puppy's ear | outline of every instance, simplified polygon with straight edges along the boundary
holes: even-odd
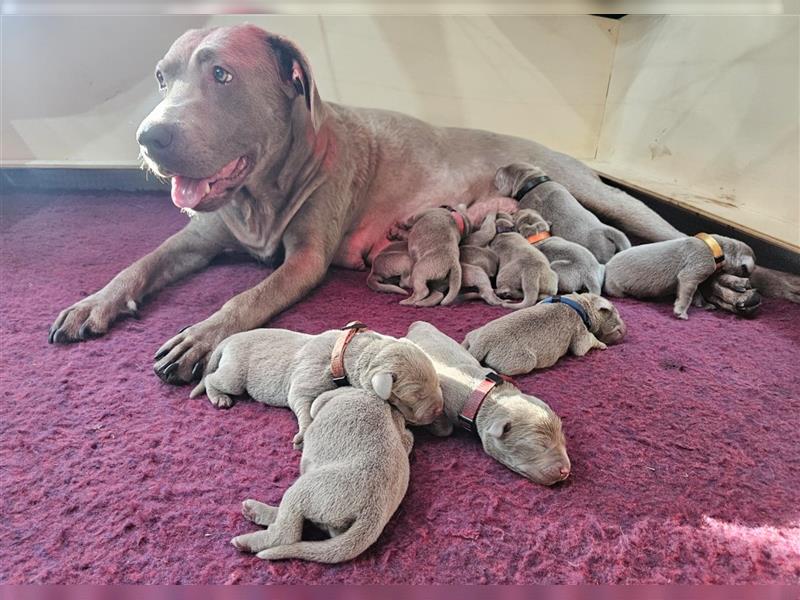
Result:
[[[496,420],[492,423],[487,431],[487,434],[495,438],[500,439],[504,437],[511,429],[511,421],[506,418],[501,418]]]
[[[593,306],[600,312],[611,312],[613,308],[612,303],[607,299],[601,296],[595,296],[592,300]]]
[[[321,100],[317,92],[309,62],[305,55],[293,42],[281,36],[270,34],[267,40],[268,44],[275,56],[277,62],[279,75],[287,93],[291,97],[302,96],[310,115],[310,119],[315,132],[318,131],[322,114]]]
[[[390,398],[394,381],[391,373],[384,371],[379,371],[372,376],[371,380],[371,384],[375,393],[383,400],[387,400]]]

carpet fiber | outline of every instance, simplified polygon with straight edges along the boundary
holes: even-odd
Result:
[[[687,323],[672,318],[670,302],[618,302],[630,334],[623,344],[580,358],[568,357],[551,369],[517,380],[521,388],[546,400],[563,417],[574,471],[567,482],[549,489],[529,483],[486,456],[477,440],[462,432],[445,440],[417,433],[409,493],[377,543],[357,560],[336,567],[292,561],[269,563],[235,551],[228,539],[253,529],[239,514],[240,502],[248,496],[276,504],[298,474],[299,454],[290,447],[296,421],[289,411],[244,401],[225,412],[214,409],[206,399],[187,400],[189,388],[164,385],[152,372],[152,353],[181,327],[208,316],[228,298],[262,280],[268,270],[250,261],[228,258],[156,295],[141,308],[142,320],[123,319],[103,338],[75,345],[47,345],[47,329],[60,310],[99,287],[186,222],[165,196],[88,197],[16,195],[3,199],[0,326],[2,336],[0,454],[3,512],[0,522],[0,582],[283,583],[800,582],[800,306],[768,300],[755,320],[693,309]],[[363,273],[334,270],[308,299],[278,317],[272,325],[315,333],[359,318],[384,333],[401,336],[413,320],[425,319],[460,341],[466,332],[506,312],[479,303],[419,310],[397,305],[399,297],[370,292]]]

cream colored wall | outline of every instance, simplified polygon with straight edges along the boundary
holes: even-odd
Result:
[[[622,21],[595,168],[671,197],[684,206],[751,229],[800,249],[800,28],[800,18],[796,17],[728,17],[628,16]]]
[[[227,17],[164,16],[152,17],[3,17],[2,164],[89,166],[125,166],[137,164],[136,126],[159,100],[152,72],[155,64],[175,37],[188,28],[248,21],[295,39],[308,54],[324,99],[399,110],[439,124],[476,127],[532,138],[580,157],[593,157],[600,130],[618,23],[597,17],[465,16],[374,17],[364,16],[273,16]]]

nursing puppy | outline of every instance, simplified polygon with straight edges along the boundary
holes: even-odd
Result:
[[[514,216],[515,229],[549,259],[551,269],[558,275],[558,293],[567,293],[587,291],[599,295],[602,289],[604,269],[590,251],[583,247],[560,237],[549,234],[550,229],[549,225],[538,212],[532,209],[521,209]]]
[[[463,245],[460,249],[460,259],[462,271],[462,294],[458,297],[462,299],[481,298],[487,303],[495,306],[503,304],[503,300],[496,295],[492,285],[491,278],[496,276],[498,270],[499,262],[497,255],[491,249],[478,246]],[[491,224],[494,228],[494,220]]]
[[[545,171],[531,164],[525,163],[516,163],[498,169],[495,176],[495,185],[500,193],[516,198],[519,202],[520,209],[531,208],[539,212],[550,225],[552,234],[578,244],[590,250],[600,263],[605,264],[616,252],[629,248],[631,244],[625,234],[615,228],[604,224],[592,213],[583,207],[564,186],[549,179],[540,183],[526,192],[527,186],[534,183],[535,179],[545,177]]]
[[[460,291],[462,272],[460,263],[459,246],[462,239],[470,233],[470,225],[464,205],[460,205],[454,209],[444,208],[435,208],[424,211],[414,222],[407,236],[408,249],[413,265],[410,277],[412,295],[399,303],[404,305],[425,306],[432,306],[439,303],[446,305],[452,303]],[[431,290],[430,285],[447,282],[447,294],[442,299],[435,289]]]
[[[235,537],[230,542],[238,549],[256,553],[259,558],[271,560],[295,558],[326,563],[338,563],[357,557],[375,542],[403,499],[409,483],[409,455],[413,444],[413,436],[405,427],[404,419],[399,413],[363,389],[343,388],[322,393],[314,402],[311,409],[313,421],[308,428],[300,468],[300,476],[285,493],[278,508],[253,500],[244,500],[242,511],[245,517],[267,529]],[[332,537],[322,541],[300,541],[305,518],[328,531]]]
[[[502,464],[526,478],[543,485],[551,485],[568,477],[570,465],[560,419],[547,404],[538,398],[524,394],[511,383],[504,382],[493,389],[486,398],[475,419],[475,427],[486,453]],[[406,338],[417,344],[431,359],[436,367],[445,402],[444,413],[429,427],[435,435],[450,435],[459,422],[458,418],[474,389],[484,380],[487,370],[456,342],[428,323],[415,321],[409,329]]]
[[[626,333],[626,327],[615,307],[606,299],[594,294],[570,294],[565,297],[575,301],[583,308],[589,321],[588,327],[576,310],[564,303],[541,304],[503,316],[467,334],[463,344],[470,354],[483,364],[504,374],[516,375],[551,366],[569,351],[578,356],[583,356],[593,348],[605,349],[606,345],[620,341]]]
[[[318,335],[310,335],[281,329],[259,329],[236,334],[222,341],[211,356],[208,371],[189,396],[194,397],[204,392],[216,408],[229,408],[233,402],[231,395],[249,394],[254,400],[273,406],[289,407],[298,419],[298,432],[293,441],[296,446],[302,445],[305,431],[311,422],[311,405],[317,396],[336,387],[331,370],[331,357],[334,346],[343,332],[339,330],[326,331]],[[396,407],[410,424],[429,424],[441,413],[443,402],[435,370],[429,359],[414,344],[370,331],[362,331],[354,336],[344,352],[344,369],[350,385],[372,393]]]
[[[519,303],[503,302],[502,307],[513,309],[520,309],[535,305],[540,297],[557,293],[558,285],[558,276],[550,267],[549,262],[545,256],[514,230],[513,217],[504,213],[498,213],[496,224],[496,234],[490,245],[491,250],[498,256],[499,264],[496,279],[496,294],[501,297],[523,299]]]
[[[390,244],[376,256],[372,264],[371,271],[367,279],[367,286],[376,291],[388,293],[396,293],[406,295],[410,284],[409,278],[413,264],[408,251],[407,242],[399,241]]]
[[[676,317],[688,320],[688,309],[694,298],[696,306],[704,306],[705,302],[697,290],[699,285],[715,273],[717,267],[711,247],[699,237],[686,237],[678,239],[632,247],[614,256],[606,265],[604,289],[611,296],[632,296],[638,298],[648,298],[676,294],[673,311]],[[720,268],[725,273],[746,278],[753,273],[755,266],[755,257],[751,248],[742,242],[719,235],[711,235],[723,252],[724,258]]]

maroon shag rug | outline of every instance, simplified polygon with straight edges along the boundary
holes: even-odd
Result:
[[[563,417],[574,471],[566,483],[548,489],[526,481],[486,456],[477,440],[462,432],[444,440],[417,433],[409,494],[377,543],[358,559],[336,567],[292,561],[269,563],[235,551],[228,539],[253,528],[239,514],[241,500],[250,496],[276,505],[298,473],[299,453],[290,448],[296,422],[290,411],[242,401],[226,412],[214,409],[205,398],[188,401],[189,388],[164,385],[152,372],[152,353],[181,327],[208,316],[227,299],[260,281],[269,271],[251,261],[227,259],[159,293],[142,307],[142,320],[121,320],[105,338],[73,345],[47,345],[48,327],[61,309],[95,290],[186,222],[166,196],[43,196],[19,194],[3,199],[0,325],[2,339],[0,449],[3,512],[0,522],[0,582],[268,583],[350,583],[799,582],[800,571],[800,306],[767,300],[757,318],[746,320],[728,314],[692,310],[688,323],[673,319],[670,302],[619,301],[630,334],[623,344],[580,358],[566,358],[553,368],[518,380],[521,388],[546,400]],[[312,295],[271,324],[314,333],[358,319],[387,334],[401,336],[413,320],[425,319],[460,341],[466,332],[505,312],[479,303],[420,310],[398,306],[399,297],[374,293],[365,286],[365,273],[334,270]]]

